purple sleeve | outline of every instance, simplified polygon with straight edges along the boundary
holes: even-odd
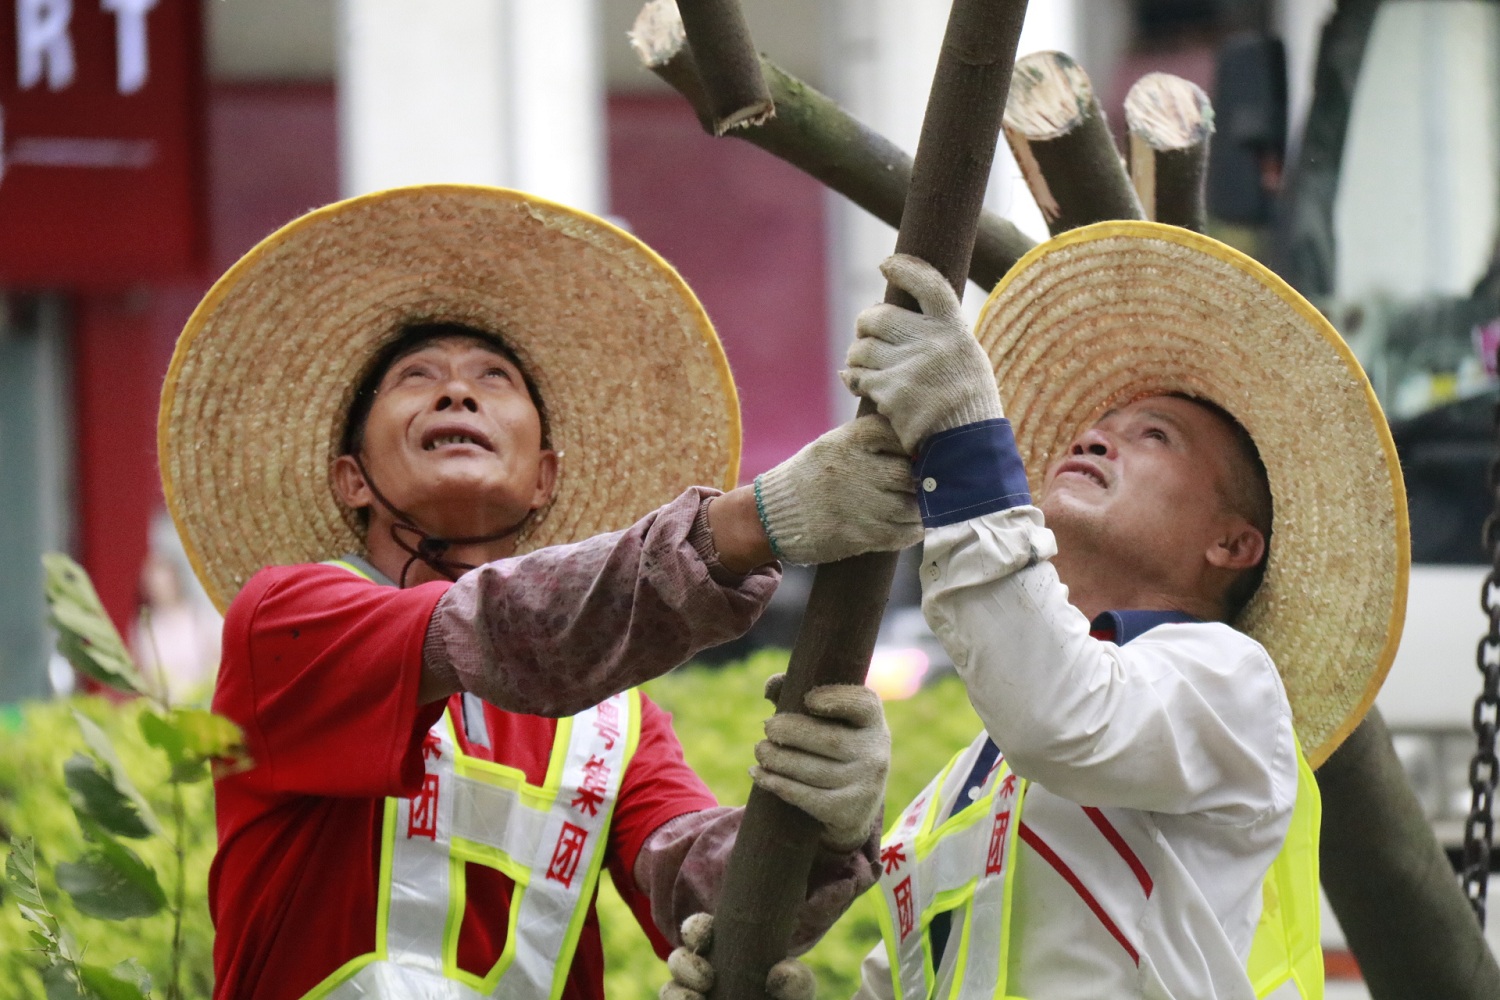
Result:
[[[744,815],[744,807],[719,807],[679,816],[658,828],[646,841],[636,859],[634,874],[638,888],[650,898],[653,921],[672,945],[680,945],[680,923],[693,913],[716,911],[725,869]],[[789,952],[794,955],[807,951],[878,878],[877,862],[880,824],[878,820],[866,842],[853,852],[837,853],[820,848],[812,864],[807,895],[799,910]]]
[[[716,491],[696,486],[624,530],[485,564],[463,575],[437,603],[428,628],[423,657],[429,671],[453,675],[463,688],[512,713],[566,717],[671,670],[702,649],[741,636],[764,610],[780,577],[774,564],[737,577],[717,565],[704,511]]]

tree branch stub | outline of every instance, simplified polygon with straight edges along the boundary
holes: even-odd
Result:
[[[760,124],[776,114],[775,105],[762,74],[760,60],[753,43],[738,0],[675,0],[687,40],[694,54],[715,134],[721,135],[732,129]]]
[[[1145,218],[1140,202],[1127,176],[1089,78],[1073,59],[1062,53],[1049,51],[1029,54],[1017,62],[1004,121],[1005,134],[1023,176],[1053,235],[1098,221]]]
[[[1147,218],[1204,233],[1207,224],[1206,179],[1209,145],[1214,128],[1213,111],[1208,97],[1196,84],[1166,73],[1150,73],[1140,79],[1131,88],[1124,103],[1129,139],[1130,176]]]

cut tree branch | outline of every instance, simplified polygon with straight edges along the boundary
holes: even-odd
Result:
[[[1005,134],[1021,172],[1053,235],[1099,221],[1145,218],[1141,205],[1129,181],[1087,74],[1066,54],[1048,51],[1029,54],[1017,62],[1004,122]]]
[[[860,123],[828,97],[762,57],[761,66],[777,108],[776,117],[758,126],[729,133],[760,147],[816,179],[891,226],[899,227],[911,180],[912,162],[909,155],[877,132]],[[686,98],[707,132],[714,133],[712,115],[672,0],[652,0],[643,7],[629,38],[642,63]],[[987,292],[1034,243],[1008,220],[987,211],[981,216],[968,277]]]
[[[931,262],[960,292],[968,272],[981,205],[998,136],[1027,0],[955,0],[949,18],[923,124],[896,249]],[[716,972],[715,999],[763,997],[768,970],[786,954],[818,844],[818,823],[769,793],[753,787],[725,876],[716,916],[711,960]],[[858,684],[864,679],[897,561],[896,553],[874,553],[818,568],[804,619],[793,650],[776,711],[802,711],[805,692],[820,684]],[[897,288],[888,287],[885,301],[915,308],[917,304]]]
[[[1315,773],[1324,800],[1320,852],[1321,882],[1372,995],[1379,1000],[1422,997],[1483,1000],[1500,997],[1500,969],[1459,886],[1450,864],[1416,800],[1378,709],[1372,709],[1363,722]]]
[[[1147,218],[1204,233],[1207,224],[1206,181],[1209,144],[1213,129],[1213,111],[1208,97],[1196,84],[1166,73],[1149,73],[1134,84],[1127,95],[1124,109],[1129,135],[1130,176]]]
[[[762,124],[777,112],[762,74],[759,56],[754,46],[738,0],[676,0],[676,5],[698,68],[715,134],[722,135],[731,129]]]

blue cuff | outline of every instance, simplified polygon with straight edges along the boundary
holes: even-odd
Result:
[[[1030,504],[1032,500],[1010,422],[1001,418],[986,420],[937,433],[927,440],[912,467],[924,527],[933,528],[956,523],[997,511]]]

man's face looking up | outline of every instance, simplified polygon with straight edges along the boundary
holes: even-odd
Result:
[[[361,434],[356,435],[355,448],[378,489],[392,505],[408,514],[429,534],[446,537],[478,536],[506,530],[549,501],[557,474],[558,454],[543,446],[542,420],[517,364],[479,339],[454,336],[431,340],[393,360],[379,380]],[[351,455],[335,460],[334,483],[344,503],[354,508],[370,508],[373,526],[385,515]]]
[[[1270,510],[1233,425],[1222,414],[1193,400],[1172,396],[1152,396],[1108,412],[1071,444],[1065,455],[1048,470],[1040,505],[1048,525],[1058,536],[1060,556],[1087,559],[1138,578],[1145,587],[1168,596],[1190,597],[1198,612],[1214,618],[1227,586],[1241,573],[1258,565],[1266,549]]]

